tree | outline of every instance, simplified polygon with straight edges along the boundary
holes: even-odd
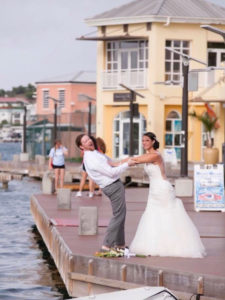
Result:
[[[36,89],[35,86],[31,85],[33,84],[28,84],[28,86],[27,86],[25,94],[26,98],[31,100],[32,98],[33,100],[33,95],[35,91],[36,93]]]
[[[28,86],[23,86],[21,85],[17,87],[13,87],[12,90],[8,90],[0,89],[0,97],[5,97],[6,95],[10,97],[23,96],[30,100],[34,98],[32,96],[35,91],[36,93],[36,87],[34,85],[30,84],[26,85]]]
[[[202,122],[203,125],[205,126],[207,139],[206,144],[207,147],[211,147],[213,146],[212,141],[212,131],[213,129],[217,129],[219,125],[218,123],[218,119],[215,114],[213,117],[208,111],[207,111],[200,115],[199,115],[194,111],[188,114],[190,115],[190,116],[197,119]]]

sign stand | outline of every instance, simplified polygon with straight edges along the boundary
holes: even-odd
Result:
[[[195,209],[197,211],[203,210],[210,211],[220,211],[225,212],[224,188],[224,168],[223,164],[219,164],[215,165],[194,165],[194,189],[195,197],[194,195]]]

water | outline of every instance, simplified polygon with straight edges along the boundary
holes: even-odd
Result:
[[[30,210],[30,195],[40,192],[41,183],[27,177],[20,181],[10,181],[8,190],[3,190],[0,183],[0,299],[11,300],[23,300],[28,299],[30,300],[65,299],[69,298],[59,275],[52,260],[51,260],[42,240],[39,235],[34,226],[34,222]],[[5,145],[0,144],[0,154],[2,151],[2,145],[5,151],[9,153],[11,149],[15,150],[16,146],[11,143],[9,150]]]
[[[2,160],[6,160],[8,161],[13,159],[13,155],[21,152],[21,143],[0,143],[0,150],[1,158]]]

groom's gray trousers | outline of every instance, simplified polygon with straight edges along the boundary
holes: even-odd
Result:
[[[104,237],[103,245],[110,247],[117,245],[118,246],[124,246],[125,244],[125,235],[124,231],[126,212],[125,191],[123,183],[118,179],[118,180],[107,186],[102,189],[105,195],[110,199],[112,207],[113,217],[112,217],[108,226],[105,238]]]

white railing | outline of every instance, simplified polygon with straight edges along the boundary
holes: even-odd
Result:
[[[143,89],[147,88],[147,69],[133,69],[129,70],[125,69],[127,70],[111,70],[103,71],[102,74],[102,80],[101,85],[103,90],[110,90],[121,89],[120,85],[118,84],[122,83],[134,89]]]
[[[215,84],[221,79],[224,77],[225,73],[223,70],[210,70],[212,71],[204,72],[199,72],[199,88],[206,88],[211,86]]]
[[[199,88],[206,88],[214,84],[215,82],[215,71],[210,71],[208,72],[200,72],[198,73],[199,83]]]

